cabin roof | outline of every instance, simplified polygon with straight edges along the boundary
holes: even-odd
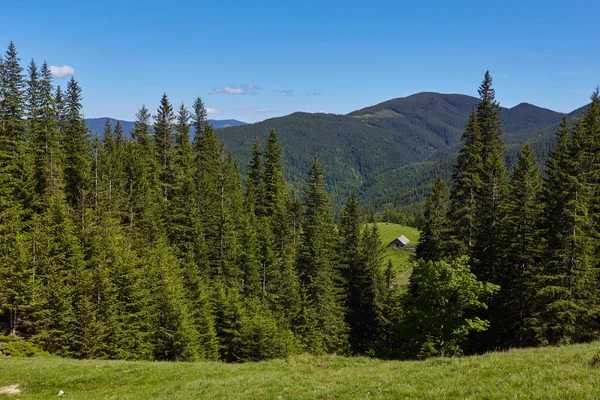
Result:
[[[403,235],[402,235],[395,239],[396,240],[400,242],[405,245],[411,242],[410,241],[410,240]]]

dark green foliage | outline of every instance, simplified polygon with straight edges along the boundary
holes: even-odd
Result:
[[[424,214],[424,225],[420,240],[416,250],[416,257],[428,261],[436,261],[445,257],[448,253],[450,227],[448,218],[449,196],[444,181],[438,178],[435,183],[432,192],[426,202]]]
[[[65,190],[67,203],[72,207],[77,210],[82,221],[84,220],[84,208],[90,196],[90,161],[89,152],[90,144],[88,139],[89,135],[82,114],[82,104],[81,89],[73,77],[68,83],[64,101],[65,107],[64,124],[62,131],[61,139],[63,142]]]
[[[324,352],[345,352],[347,345],[346,336],[347,328],[344,318],[344,312],[340,288],[338,284],[340,278],[334,253],[335,233],[329,198],[325,190],[326,186],[322,169],[316,157],[307,184],[307,190],[305,194],[305,212],[302,239],[298,257],[298,269],[301,283],[306,292],[306,298],[309,307],[314,307],[317,321],[316,327],[317,332],[306,332],[305,340],[313,340],[306,336],[315,336],[319,338],[316,344]]]
[[[339,223],[340,241],[340,253],[346,284],[346,319],[349,329],[349,341],[353,354],[373,354],[383,332],[384,324],[382,312],[382,305],[384,294],[387,290],[385,280],[382,273],[383,265],[383,250],[376,225],[364,227],[364,223],[357,196],[353,195],[349,199],[342,212]]]
[[[475,103],[466,97],[422,95],[439,114],[429,133],[380,136],[419,122],[417,112],[432,116],[421,105],[412,111],[404,100],[350,116],[317,116],[333,133],[348,127],[342,136],[358,164],[345,163],[347,146],[323,151],[332,170],[334,199],[362,185],[363,191],[349,197],[336,226],[324,174],[317,157],[304,184],[286,184],[285,178],[307,170],[302,146],[289,152],[290,138],[270,130],[262,150],[258,139],[253,143],[245,188],[235,159],[219,142],[200,98],[195,100],[191,114],[182,103],[176,113],[164,94],[152,127],[150,112],[142,106],[128,138],[121,123],[106,121],[103,135],[90,138],[82,117],[81,87],[71,78],[65,92],[54,90],[48,65],[30,64],[25,78],[13,43],[0,63],[0,330],[24,339],[14,348],[26,355],[39,351],[79,358],[254,361],[299,353],[348,353],[394,357],[422,357],[501,347],[584,341],[599,337],[598,255],[600,251],[600,100],[597,90],[571,133],[565,118],[542,185],[535,157],[536,143],[524,146],[519,157],[514,146],[506,157],[499,118],[504,114],[507,125],[522,137],[537,124],[518,117],[525,104],[503,112],[495,100],[488,72],[480,89],[481,101],[467,123],[450,197],[441,178],[449,176],[453,158],[439,142],[458,143],[452,132],[463,119],[452,117],[453,109],[474,109]],[[377,226],[364,224],[380,215],[424,226],[409,289],[397,285],[391,263],[385,266]],[[371,204],[366,219],[358,198],[369,191],[380,192],[383,200],[395,196],[417,204],[426,192],[431,192],[422,218]],[[335,135],[324,135],[322,144],[339,144]],[[535,112],[541,120],[552,120],[552,112]],[[515,164],[509,183],[505,160]],[[295,159],[290,172],[284,169],[284,159]],[[400,181],[412,189],[387,186]],[[427,184],[438,175],[432,191]],[[476,256],[469,267],[467,253]],[[521,143],[512,135],[508,143]]]
[[[31,342],[17,336],[0,336],[0,356],[19,357],[47,357],[51,355]]]
[[[462,138],[463,146],[459,153],[457,160],[456,171],[452,178],[454,185],[451,195],[451,200],[450,216],[453,222],[453,230],[451,236],[450,251],[456,255],[469,255],[474,242],[476,215],[476,197],[481,185],[482,153],[481,133],[476,113],[473,109]]]
[[[491,87],[492,79],[488,70],[479,90],[481,100],[477,107],[477,120],[481,133],[481,184],[476,194],[476,222],[474,238],[475,242],[472,253],[474,260],[474,270],[479,279],[489,282],[497,282],[500,257],[500,232],[503,215],[503,204],[507,188],[507,170],[504,160],[504,144],[501,138],[502,132],[500,125],[500,107],[495,98],[495,90]]]
[[[83,298],[76,299],[76,290],[82,287],[77,274],[83,271],[84,255],[75,234],[74,224],[64,197],[60,194],[50,199],[48,208],[42,216],[39,232],[34,233],[36,265],[36,279],[34,309],[32,320],[34,331],[34,340],[40,344],[45,350],[62,355],[69,355],[73,353],[83,355],[82,341],[86,339],[81,331],[82,325],[75,326],[76,321],[83,323],[88,321],[78,321],[75,312],[77,307],[83,307]],[[79,337],[75,338],[78,330]]]
[[[139,238],[146,238],[151,244],[162,232],[163,228],[160,216],[164,206],[160,190],[157,165],[154,148],[150,133],[150,115],[148,109],[143,107],[138,111],[133,133],[134,140],[126,145],[125,171],[126,177],[125,189],[127,198],[126,217],[130,230],[134,231]]]
[[[544,183],[545,216],[544,225],[548,239],[545,251],[544,268],[539,278],[538,309],[534,322],[539,340],[543,343],[567,343],[597,338],[598,326],[596,320],[598,313],[598,299],[597,288],[598,266],[596,259],[600,245],[598,238],[598,210],[596,206],[598,194],[597,159],[600,152],[597,145],[600,129],[600,100],[597,89],[592,96],[592,102],[585,114],[577,123],[573,131],[569,134],[566,120],[561,124],[556,148],[548,165],[548,175]]]
[[[532,147],[526,143],[513,171],[506,200],[501,240],[505,252],[499,277],[500,290],[497,301],[501,304],[498,318],[502,333],[501,341],[507,345],[513,345],[522,346],[526,343],[532,344],[531,327],[533,304],[533,298],[536,288],[535,282],[539,272],[543,237],[540,230],[540,222],[543,214],[542,205],[540,200],[541,184],[541,179]]]
[[[407,355],[422,357],[459,355],[463,353],[467,338],[471,332],[481,332],[488,328],[490,322],[472,315],[478,311],[486,308],[485,299],[499,289],[496,285],[481,282],[470,272],[467,257],[461,257],[449,263],[445,261],[420,261],[416,263],[410,279],[409,292],[405,301],[406,314],[403,320]]]
[[[264,166],[262,160],[260,149],[260,143],[258,138],[255,138],[252,147],[252,157],[248,169],[248,174],[246,182],[246,195],[247,201],[252,210],[257,216],[261,216],[265,214],[263,207],[265,203],[264,197],[265,193],[264,182]]]
[[[287,181],[299,181],[310,172],[313,157],[318,154],[330,179],[328,190],[332,197],[334,211],[338,212],[350,194],[357,191],[363,204],[378,211],[388,208],[395,208],[414,213],[420,211],[435,179],[439,176],[448,182],[453,171],[455,155],[461,148],[461,135],[472,111],[480,99],[463,95],[432,93],[419,93],[408,97],[395,99],[344,115],[297,113],[249,125],[219,129],[217,134],[241,166],[248,166],[250,155],[248,151],[257,135],[263,144],[272,128],[279,133]],[[503,107],[500,111],[509,164],[514,165],[522,144],[530,140],[539,159],[544,161],[552,145],[552,135],[562,117],[560,113],[523,103],[509,109]]]
[[[26,245],[23,234],[25,210],[22,201],[25,181],[24,177],[26,160],[24,148],[26,131],[24,116],[25,84],[15,46],[11,41],[2,62],[0,86],[0,278],[0,308],[9,312],[8,332],[15,333],[21,328],[24,309],[29,301],[30,292],[28,278],[30,274],[30,266],[27,262]]]
[[[174,111],[165,93],[161,99],[159,107],[155,116],[155,122],[153,131],[156,153],[157,162],[160,167],[159,174],[159,178],[161,182],[161,191],[166,201],[169,197],[174,178],[173,177],[173,125],[175,118]],[[182,124],[187,124],[187,121],[183,121]],[[187,115],[185,115],[184,120],[187,119]]]
[[[47,202],[48,197],[56,194],[62,179],[60,168],[60,161],[62,157],[59,144],[59,133],[57,119],[57,110],[53,90],[52,78],[48,64],[44,63],[40,71],[40,79],[38,91],[38,100],[37,123],[31,125],[30,141],[31,145],[32,166],[33,170],[32,175],[34,192],[33,207],[39,212]]]

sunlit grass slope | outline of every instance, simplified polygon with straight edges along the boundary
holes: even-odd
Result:
[[[396,281],[401,284],[406,283],[411,270],[410,265],[415,251],[413,251],[402,249],[396,249],[388,247],[390,242],[401,235],[403,235],[410,240],[408,247],[413,249],[418,243],[420,233],[417,229],[397,224],[383,222],[377,224],[380,234],[381,240],[386,249],[385,248],[386,263],[388,259],[392,261],[396,275]]]
[[[64,390],[66,399],[293,399],[398,399],[597,399],[600,386],[600,368],[589,363],[600,350],[600,342],[554,348],[519,350],[453,359],[433,359],[417,362],[385,361],[363,358],[297,356],[289,359],[243,364],[201,363],[173,363],[78,360],[54,358],[0,358],[0,389],[10,385],[19,385],[20,395],[0,395],[0,398],[24,399],[55,399],[59,390]]]

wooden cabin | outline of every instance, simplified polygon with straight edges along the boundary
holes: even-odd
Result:
[[[389,247],[398,248],[403,248],[407,246],[410,242],[410,240],[403,235],[400,236],[392,241],[389,245]]]

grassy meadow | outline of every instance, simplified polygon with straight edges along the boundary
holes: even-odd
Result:
[[[419,242],[420,232],[414,228],[393,223],[382,222],[377,224],[380,234],[381,241],[385,247],[386,264],[388,259],[392,261],[396,275],[396,283],[403,284],[407,283],[411,270],[410,264],[414,253],[414,249]],[[402,234],[410,240],[408,249],[397,249],[388,247],[389,243]]]
[[[384,361],[375,359],[328,356],[319,357],[303,355],[281,360],[242,364],[228,364],[213,362],[183,363],[80,360],[38,357],[27,358],[9,357],[0,358],[0,393],[7,387],[19,390],[20,394],[0,394],[0,398],[25,399],[55,399],[60,389],[65,392],[64,398],[81,399],[358,399],[507,399],[597,399],[600,386],[600,368],[591,362],[600,350],[600,342],[594,343],[561,347],[518,350],[452,359],[439,358],[422,361]]]

